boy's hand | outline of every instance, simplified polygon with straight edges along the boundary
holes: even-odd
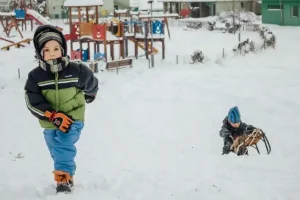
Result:
[[[231,146],[229,145],[225,145],[223,148],[223,156],[225,154],[229,154],[231,151]]]
[[[67,133],[71,127],[70,127],[73,122],[74,124],[74,120],[71,117],[66,114],[62,112],[58,112],[54,111],[52,112],[46,111],[45,114],[46,117],[48,117],[49,121],[53,123],[58,129],[65,133]]]
[[[94,95],[89,95],[91,96],[87,95],[84,95],[86,102],[87,103],[91,103],[95,100],[96,96]]]

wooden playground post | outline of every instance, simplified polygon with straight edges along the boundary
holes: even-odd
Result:
[[[126,58],[125,57],[124,49],[125,51],[124,47],[124,35],[125,37],[124,30],[124,23],[122,22],[120,22],[120,26],[119,26],[121,30],[120,31],[120,37],[123,38],[122,40],[119,40],[120,46],[120,55],[122,58]]]
[[[166,17],[164,17],[164,20],[166,24],[169,38],[170,38],[170,32],[168,24],[168,21]]]
[[[89,7],[86,7],[86,17],[88,23],[89,21]]]
[[[99,16],[98,11],[98,6],[96,6],[95,8],[96,12],[95,10],[96,14],[96,24],[98,24],[99,20],[98,22],[99,18],[98,20]]]
[[[114,42],[112,41],[109,42],[110,46],[110,49],[111,59],[114,60]]]

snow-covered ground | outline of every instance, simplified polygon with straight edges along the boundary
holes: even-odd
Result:
[[[36,66],[33,45],[18,49],[12,47],[10,51],[0,51],[0,103],[1,107],[0,184],[0,200],[66,199],[79,200],[85,199],[126,200],[195,200],[204,199],[215,200],[299,200],[300,183],[299,124],[300,103],[299,98],[300,83],[299,52],[300,39],[298,27],[268,26],[277,37],[276,50],[269,49],[255,54],[243,56],[234,56],[231,52],[232,47],[238,44],[238,36],[215,31],[209,32],[205,28],[195,31],[185,31],[178,27],[171,27],[171,39],[166,39],[166,59],[161,61],[161,44],[154,45],[159,49],[154,68],[149,69],[147,60],[143,57],[135,61],[132,69],[123,69],[118,73],[105,71],[98,74],[100,90],[96,101],[92,104],[87,105],[85,128],[77,145],[78,153],[76,159],[78,168],[75,178],[75,188],[72,194],[55,195],[55,187],[52,173],[53,165],[37,120],[27,110],[24,99],[24,86],[28,72]],[[265,130],[272,147],[271,155],[266,155],[261,142],[262,156],[251,149],[250,156],[238,157],[234,154],[222,156],[222,138],[218,135],[222,122],[230,107],[239,105],[243,121]],[[206,57],[205,64],[190,65],[189,55],[196,49],[201,49]],[[248,38],[261,43],[258,33],[250,32],[242,32],[242,40]],[[25,37],[32,37],[33,32],[24,32]],[[223,47],[227,58],[222,58]],[[20,152],[24,158],[15,158]],[[18,80],[18,68],[22,76]],[[1,47],[7,43],[0,40]],[[59,22],[52,22],[57,25],[64,26]],[[176,65],[176,54],[180,63]],[[17,41],[17,36],[10,39]]]

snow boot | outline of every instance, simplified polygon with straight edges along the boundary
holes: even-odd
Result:
[[[73,187],[74,185],[74,181],[73,176],[71,176],[69,182],[70,186]]]
[[[66,172],[56,170],[52,173],[54,173],[54,177],[56,182],[57,182],[56,192],[58,193],[60,192],[64,192],[66,193],[71,192],[71,188],[73,184],[73,180],[71,181],[70,181],[71,179],[70,174]]]

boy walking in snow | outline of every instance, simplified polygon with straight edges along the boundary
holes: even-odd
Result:
[[[84,65],[70,62],[67,53],[67,45],[63,34],[53,26],[49,25],[45,25],[37,28],[33,39],[36,55],[39,61],[39,66],[29,72],[27,81],[25,87],[25,99],[28,108],[35,117],[37,117],[42,128],[44,128],[44,136],[46,143],[54,162],[54,178],[57,183],[57,192],[70,192],[73,185],[73,175],[75,174],[76,166],[74,159],[76,155],[76,151],[75,143],[79,140],[80,134],[84,126],[85,103],[90,103],[94,101],[98,90],[98,81],[90,69]]]
[[[228,114],[223,121],[223,124],[221,129],[219,133],[221,137],[225,138],[224,139],[223,154],[229,154],[232,150],[231,151],[231,147],[235,139],[239,136],[241,136],[245,134],[250,131],[254,131],[255,127],[251,125],[247,125],[247,124],[241,121],[241,116],[237,105],[229,110]],[[246,149],[241,148],[237,155],[242,155],[244,154]]]

